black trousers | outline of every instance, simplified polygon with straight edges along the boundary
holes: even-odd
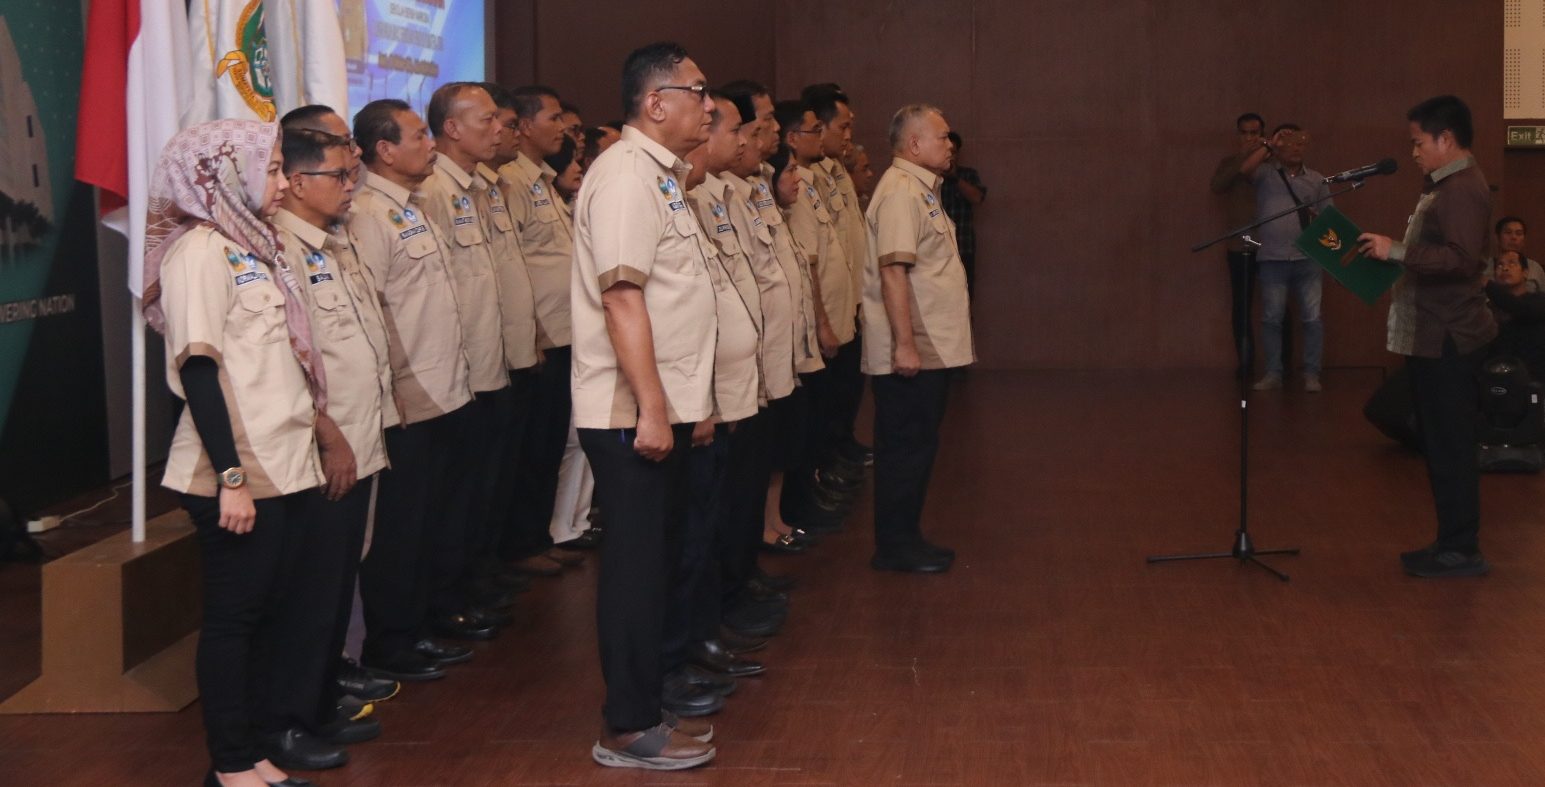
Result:
[[[1479,474],[1475,422],[1479,398],[1477,374],[1481,351],[1460,355],[1452,339],[1447,337],[1440,359],[1409,357],[1407,363],[1419,430],[1423,440],[1427,470],[1438,522],[1436,543],[1441,550],[1455,550],[1468,554],[1478,551],[1478,533],[1480,514]]]
[[[525,429],[520,456],[520,468],[516,477],[518,488],[501,552],[504,559],[515,560],[539,554],[552,547],[550,528],[562,458],[567,441],[572,407],[570,385],[572,354],[570,346],[548,349],[531,398],[530,417]]]
[[[826,452],[828,457],[840,451],[846,454],[851,453],[851,447],[856,444],[855,433],[855,424],[862,401],[866,376],[861,373],[862,339],[856,335],[854,340],[840,347],[836,356],[828,362],[830,396],[826,416],[827,441]]]
[[[472,551],[471,564],[479,573],[488,573],[499,569],[498,549],[517,501],[519,489],[519,459],[531,413],[531,405],[539,372],[532,368],[509,372],[510,386],[504,390],[506,401],[499,411],[493,428],[497,442],[485,471],[484,482],[485,515],[481,531],[468,540]]]
[[[920,521],[938,445],[938,431],[945,412],[951,369],[921,370],[912,379],[893,374],[874,376],[872,380],[875,402],[874,514],[876,548],[880,551],[907,547],[921,539]]]
[[[774,469],[781,466],[783,447],[777,443],[785,433],[798,431],[788,418],[792,395],[769,401],[768,408],[753,417],[739,422],[731,442],[731,456],[728,483],[728,509],[718,545],[721,598],[738,593],[752,576],[756,567],[757,549],[764,530],[770,481]]]
[[[430,501],[429,514],[434,540],[430,578],[428,612],[431,617],[448,616],[465,610],[470,604],[466,591],[469,577],[469,555],[484,530],[483,519],[487,514],[486,477],[500,447],[498,429],[508,408],[507,387],[493,391],[476,393],[472,401],[449,416],[455,425],[451,432],[452,444],[439,471],[443,480],[443,492],[437,501]]]
[[[335,721],[340,691],[336,684],[340,656],[346,639],[365,534],[371,492],[375,476],[360,480],[340,501],[330,501],[317,492],[311,524],[295,533],[298,555],[282,608],[279,636],[283,657],[275,661],[267,696],[267,712],[259,725],[262,732],[276,732],[296,726],[319,732]]]
[[[822,415],[821,404],[823,397],[829,397],[829,369],[798,375],[801,383],[780,409],[775,403],[783,444],[781,468],[784,474],[779,503],[781,516],[786,522],[797,525],[808,515],[811,507],[815,471],[825,459],[826,439],[825,421]]]
[[[181,495],[181,502],[196,528],[201,558],[203,613],[196,658],[196,676],[208,748],[215,771],[230,773],[250,770],[261,758],[259,719],[266,714],[266,700],[278,659],[291,656],[284,649],[286,598],[300,553],[300,535],[312,526],[319,494],[310,491],[255,501],[256,517],[252,531],[238,535],[219,527],[219,498]]]
[[[720,617],[718,541],[720,528],[727,519],[729,469],[733,438],[727,424],[715,426],[714,440],[710,445],[690,448],[687,461],[690,488],[686,528],[683,533],[679,561],[674,567],[662,647],[662,670],[669,672],[683,665],[687,658],[687,648],[692,642],[716,638]]]
[[[464,406],[455,412],[407,426],[392,427],[384,432],[391,467],[380,474],[372,547],[360,568],[360,586],[366,631],[362,654],[364,661],[386,657],[410,648],[425,635],[433,567],[452,562],[439,553],[452,550],[464,556],[463,521],[444,516],[454,489],[451,476],[462,464],[451,460],[460,443],[468,409]]]
[[[1231,321],[1239,371],[1244,375],[1250,375],[1254,364],[1253,308],[1258,270],[1258,264],[1253,247],[1242,251],[1228,251],[1227,257],[1231,295]]]
[[[597,588],[597,632],[606,696],[602,712],[607,726],[616,731],[642,730],[658,724],[661,718],[662,650],[670,578],[679,561],[690,493],[687,462],[692,426],[684,423],[673,427],[675,447],[665,460],[655,463],[634,452],[635,429],[578,429],[579,440],[595,475],[595,500],[607,513],[606,536],[600,544]]]

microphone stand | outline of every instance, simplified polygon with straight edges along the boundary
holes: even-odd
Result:
[[[1285,582],[1291,579],[1288,575],[1257,559],[1263,555],[1300,555],[1300,548],[1257,549],[1248,530],[1249,411],[1248,404],[1251,389],[1248,375],[1240,375],[1238,394],[1240,419],[1239,496],[1239,522],[1230,551],[1226,552],[1148,556],[1146,563],[1154,563],[1233,558],[1244,564],[1254,564]],[[1240,236],[1249,242],[1259,244],[1245,234],[1269,222],[1358,189],[1365,185],[1364,180],[1358,177],[1347,187],[1306,203],[1296,204],[1291,208],[1232,230],[1218,237],[1191,247],[1192,252],[1199,252],[1227,239]]]

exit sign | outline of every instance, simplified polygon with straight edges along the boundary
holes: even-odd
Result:
[[[1545,147],[1545,126],[1511,126],[1507,126],[1507,139],[1506,146],[1511,147]]]

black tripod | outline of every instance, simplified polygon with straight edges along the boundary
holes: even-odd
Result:
[[[1249,423],[1248,403],[1250,390],[1249,374],[1241,374],[1239,378],[1240,443],[1239,522],[1230,552],[1149,556],[1146,562],[1153,563],[1231,558],[1261,567],[1286,583],[1290,576],[1257,559],[1262,555],[1298,555],[1300,548],[1256,549],[1248,529],[1248,474],[1249,462],[1248,445]],[[1199,252],[1221,241],[1235,237],[1245,237],[1246,233],[1276,219],[1362,187],[1365,183],[1360,179],[1352,182],[1350,186],[1319,199],[1293,206],[1272,216],[1235,229],[1223,235],[1192,247],[1192,252]]]

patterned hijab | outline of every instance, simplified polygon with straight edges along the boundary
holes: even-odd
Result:
[[[326,412],[326,381],[320,355],[314,350],[309,319],[298,295],[298,284],[283,256],[283,249],[271,225],[258,214],[266,189],[267,169],[281,131],[277,123],[228,119],[197,124],[174,135],[163,151],[150,182],[144,260],[142,309],[149,326],[164,334],[166,317],[160,306],[160,269],[166,253],[183,234],[197,226],[208,225],[279,270],[291,348],[304,371],[317,409]]]

